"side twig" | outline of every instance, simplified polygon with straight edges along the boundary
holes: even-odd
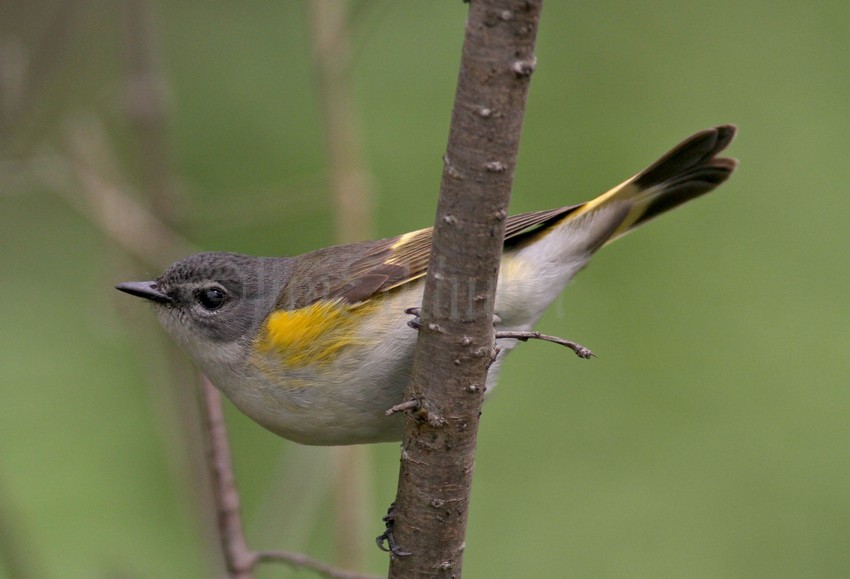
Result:
[[[543,334],[537,331],[497,331],[495,333],[495,339],[516,339],[523,342],[533,339],[555,343],[566,347],[570,349],[580,358],[587,359],[595,356],[591,350],[575,342],[555,336]]]
[[[283,551],[260,551],[256,553],[258,562],[278,562],[290,565],[295,568],[304,568],[309,569],[325,577],[332,579],[380,579],[379,576],[373,575],[362,574],[341,569],[311,558],[303,554]]]
[[[411,410],[417,409],[420,405],[418,400],[412,399],[396,405],[385,411],[385,414],[388,416],[398,413],[405,412]]]

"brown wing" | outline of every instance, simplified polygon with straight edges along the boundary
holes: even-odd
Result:
[[[422,277],[427,271],[432,235],[432,227],[385,239],[358,245],[367,252],[345,264],[347,275],[331,288],[325,298],[340,298],[350,303],[362,302],[377,293],[390,290]],[[578,205],[550,210],[531,212],[510,216],[506,222],[505,247],[512,247],[559,221],[578,207]]]

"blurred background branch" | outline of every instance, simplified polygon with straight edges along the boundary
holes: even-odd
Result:
[[[309,0],[314,72],[322,121],[333,205],[335,238],[337,243],[348,243],[369,239],[374,235],[373,218],[374,195],[370,176],[364,157],[360,115],[355,100],[352,72],[349,3],[344,0]],[[333,493],[334,509],[335,562],[345,568],[364,569],[367,561],[366,550],[373,548],[372,536],[377,522],[371,496],[372,453],[367,445],[332,448],[331,452],[335,463]]]
[[[41,32],[32,49],[28,50],[22,38],[14,34],[0,35],[0,110],[0,133],[6,136],[1,140],[5,154],[26,154],[40,136],[35,126],[36,111],[47,104],[45,95],[49,93],[47,88],[50,81],[67,62],[68,48],[79,32],[78,24],[81,12],[86,3],[82,0],[68,0],[54,5],[39,15],[46,16],[46,26],[32,28]],[[15,22],[22,13],[13,14],[14,8],[22,8],[11,2],[5,5],[2,14],[6,22]]]

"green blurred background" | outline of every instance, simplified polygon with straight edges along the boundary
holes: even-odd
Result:
[[[586,362],[547,344],[527,344],[512,355],[483,414],[465,562],[468,577],[850,577],[850,298],[848,226],[850,166],[850,4],[843,0],[793,4],[762,1],[569,3],[549,1],[544,8],[512,207],[517,212],[580,202],[623,180],[695,130],[732,121],[741,131],[729,154],[741,159],[741,168],[723,188],[604,250],[543,319],[539,329],[578,340],[599,356]],[[0,518],[33,575],[49,577],[201,577],[221,573],[201,465],[193,455],[198,446],[192,375],[161,334],[149,309],[112,289],[117,281],[152,278],[166,265],[137,262],[92,218],[90,170],[125,195],[145,203],[145,158],[161,154],[170,171],[171,224],[198,248],[262,254],[295,254],[333,243],[334,229],[306,2],[155,1],[151,21],[167,102],[162,146],[145,152],[143,131],[128,116],[128,58],[136,2],[64,0],[14,1],[0,5],[0,65],[3,101],[0,148],[0,369]],[[392,235],[432,224],[467,8],[460,2],[360,2],[351,7],[353,75],[367,163],[376,192],[374,235]],[[286,548],[333,560],[333,450],[295,446],[266,432],[227,407],[249,541],[257,548]],[[384,573],[387,558],[370,544],[396,486],[398,445],[370,447],[366,571]],[[108,207],[105,222],[122,227],[122,208]],[[163,242],[154,231],[135,240],[143,245]],[[284,568],[267,567],[260,576],[290,576]]]

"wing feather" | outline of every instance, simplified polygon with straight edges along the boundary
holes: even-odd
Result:
[[[377,293],[388,291],[420,278],[427,272],[432,236],[432,228],[427,228],[390,238],[368,243],[368,250],[362,255],[349,263],[347,269],[348,275],[335,286],[331,288],[327,297],[338,298],[350,303],[362,302]],[[523,243],[559,221],[579,207],[579,205],[548,210],[531,212],[510,216],[506,222],[505,246],[510,247]]]

